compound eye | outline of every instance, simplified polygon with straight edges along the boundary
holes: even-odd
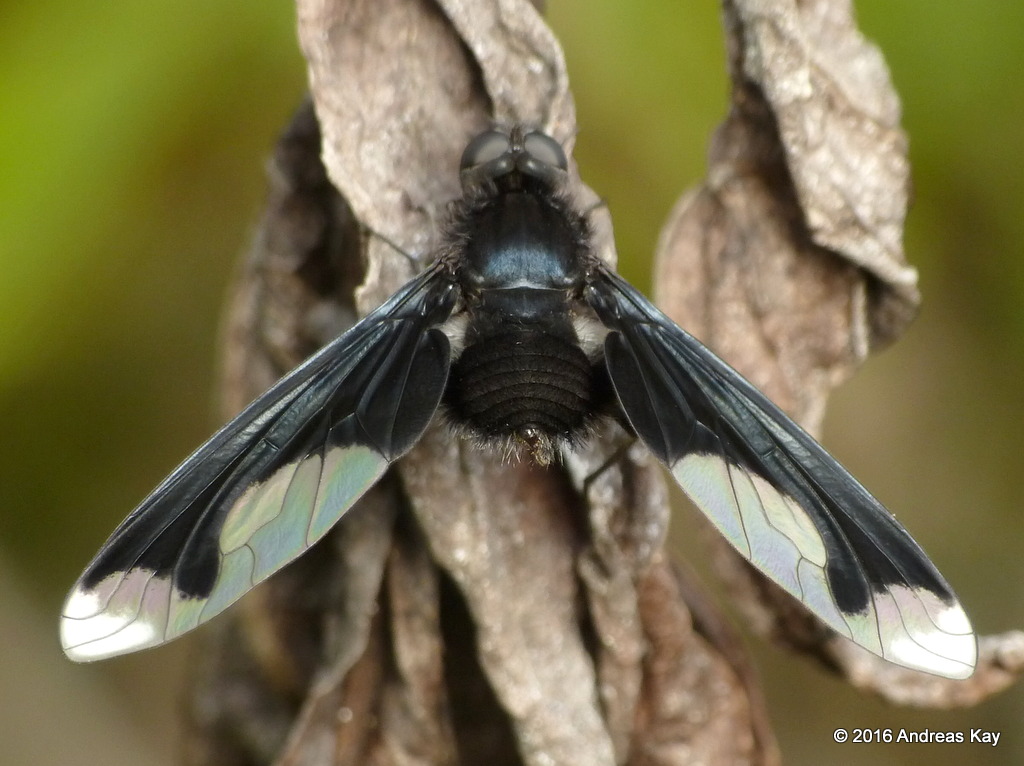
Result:
[[[489,130],[475,137],[465,149],[460,162],[460,170],[463,171],[489,163],[500,158],[510,150],[510,140],[508,135],[496,130]]]
[[[531,158],[544,165],[555,167],[563,171],[567,170],[567,158],[561,146],[556,140],[544,133],[538,131],[534,131],[526,134],[523,140],[524,149]]]

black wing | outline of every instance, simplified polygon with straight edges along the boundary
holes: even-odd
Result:
[[[606,366],[625,415],[642,442],[666,465],[685,492],[742,555],[837,632],[878,655],[897,664],[952,678],[970,677],[976,661],[976,641],[968,619],[953,592],[918,545],[886,509],[806,432],[740,375],[673,322],[619,276],[602,268],[587,288],[587,300],[610,331],[605,341]]]
[[[455,284],[436,266],[409,283],[375,311],[275,384],[176,468],[113,533],[71,591],[64,606],[61,628],[63,648],[71,659],[85,662],[164,643],[211,618],[321,538],[350,506],[381,477],[387,466],[413,446],[433,416],[446,384],[450,363],[450,343],[440,327],[451,315],[457,294]]]

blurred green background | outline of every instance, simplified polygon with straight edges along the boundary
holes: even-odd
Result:
[[[188,642],[92,666],[75,666],[63,659],[57,643],[56,618],[64,592],[108,533],[152,486],[215,427],[217,324],[236,258],[246,246],[264,195],[263,164],[276,135],[302,97],[305,72],[295,39],[293,5],[230,0],[95,4],[77,0],[5,4],[0,19],[0,764],[169,764],[177,744],[176,715]],[[884,49],[903,100],[914,168],[915,198],[906,239],[908,256],[920,270],[924,309],[903,340],[874,360],[835,396],[826,427],[825,443],[895,511],[940,566],[985,634],[1024,626],[1024,544],[1020,511],[1024,442],[1024,133],[1023,129],[1024,6],[999,0],[958,3],[859,1],[861,28]],[[607,199],[614,214],[623,273],[644,287],[660,222],[679,193],[702,178],[707,137],[723,116],[727,95],[718,7],[712,0],[551,0],[549,15],[565,46],[582,125],[576,154],[588,182]],[[1014,689],[974,709],[946,712],[897,709],[865,697],[785,654],[753,644],[787,764],[1024,764],[1024,688]],[[1004,733],[1000,745],[834,745],[830,734],[836,726],[958,730],[981,727]],[[681,540],[692,527],[681,513],[673,522]]]

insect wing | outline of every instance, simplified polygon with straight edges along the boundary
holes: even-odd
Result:
[[[610,331],[605,341],[606,366],[625,415],[642,442],[668,467],[675,480],[740,554],[837,632],[893,663],[958,680],[972,675],[976,659],[976,641],[968,619],[954,594],[922,550],[890,513],[807,433],[740,375],[662,313],[623,279],[603,269],[588,287],[587,300]]]
[[[409,283],[387,302],[274,385],[184,461],[114,532],[67,596],[61,622],[62,643],[68,657],[79,662],[100,659],[163,643],[210,619],[321,538],[350,506],[381,477],[388,465],[413,446],[433,416],[446,384],[450,361],[449,341],[439,327],[450,315],[457,295],[453,283],[435,267]]]

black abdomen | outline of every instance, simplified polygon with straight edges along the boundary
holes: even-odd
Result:
[[[576,342],[559,334],[543,331],[534,325],[511,323],[499,330],[477,337],[464,350],[453,366],[447,394],[447,403],[458,420],[467,423],[484,438],[517,437],[528,444],[540,437],[573,442],[585,426],[595,407],[598,392],[591,363]]]

